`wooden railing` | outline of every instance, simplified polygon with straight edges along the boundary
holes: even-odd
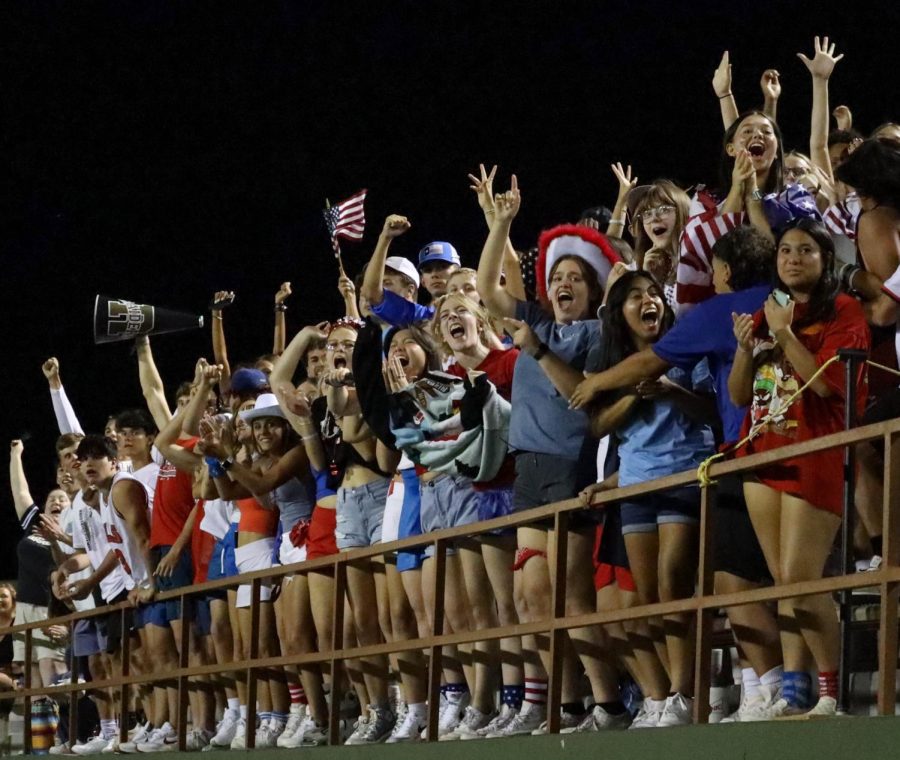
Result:
[[[25,746],[30,749],[30,701],[37,695],[70,696],[74,723],[74,695],[86,688],[119,688],[119,715],[125,715],[131,685],[177,680],[179,699],[178,732],[180,749],[185,747],[189,678],[246,670],[248,693],[248,726],[255,725],[256,682],[260,670],[277,666],[313,663],[329,666],[333,675],[344,660],[420,649],[429,652],[428,695],[428,739],[436,740],[442,651],[444,646],[533,634],[550,636],[550,665],[547,714],[550,733],[559,731],[563,635],[569,629],[679,613],[695,614],[695,685],[694,718],[699,724],[708,720],[713,613],[720,608],[876,586],[880,600],[878,643],[879,685],[876,705],[880,715],[894,715],[898,643],[898,598],[900,594],[900,509],[896,504],[900,491],[900,418],[729,461],[714,462],[707,473],[713,482],[702,486],[697,593],[691,598],[569,617],[565,616],[567,531],[571,514],[585,507],[575,498],[495,519],[289,565],[275,567],[158,594],[157,600],[180,599],[188,620],[192,596],[249,583],[251,587],[251,659],[188,667],[188,626],[181,626],[180,667],[173,671],[136,676],[129,673],[129,636],[123,636],[120,658],[122,675],[88,684],[77,684],[78,669],[73,662],[71,683],[35,689],[30,682],[31,668],[26,666],[24,689],[0,694],[0,698],[25,699]],[[716,477],[746,473],[781,460],[880,439],[884,444],[884,476],[883,563],[879,571],[840,576],[719,595],[713,594],[712,540],[715,511],[710,509]],[[455,539],[552,520],[557,549],[550,567],[552,586],[552,619],[444,635],[444,597],[446,548]],[[347,566],[353,562],[428,545],[434,545],[433,636],[361,647],[345,647],[342,639]],[[264,658],[259,657],[260,588],[263,581],[310,572],[333,573],[332,651]],[[690,471],[596,495],[593,506],[698,483],[697,471]],[[5,629],[9,633],[24,633],[26,665],[32,661],[32,631],[53,624],[73,626],[75,621],[116,611],[127,617],[132,609],[124,603]],[[340,742],[340,715],[336,694],[329,717],[329,740],[332,745]],[[254,731],[247,730],[247,747],[253,748]],[[119,725],[124,742],[127,728],[123,719]]]

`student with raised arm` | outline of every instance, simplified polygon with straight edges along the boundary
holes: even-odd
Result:
[[[568,408],[568,396],[597,359],[601,334],[597,320],[592,318],[602,299],[603,284],[618,258],[603,235],[586,227],[563,225],[541,234],[537,289],[549,307],[515,300],[500,284],[503,249],[521,200],[515,175],[510,190],[495,197],[495,217],[479,263],[477,288],[486,306],[495,316],[507,318],[510,332],[537,335],[537,342],[519,353],[513,376],[510,448],[517,451],[513,504],[516,511],[576,496],[577,465],[588,422],[586,415]],[[547,556],[551,538],[543,525],[518,528],[515,569],[522,571],[523,593],[529,603],[519,611],[520,618],[527,621],[544,620],[550,617],[551,590]],[[527,733],[539,727],[546,717],[544,676],[526,663],[526,699],[519,715],[498,733],[503,736]],[[588,555],[593,543],[586,529],[570,534],[570,557]],[[569,725],[577,725],[582,715],[567,712]],[[582,537],[585,541],[582,555],[576,545]],[[568,704],[575,693],[563,695]],[[524,648],[537,649],[526,640]]]
[[[56,357],[51,357],[42,364],[42,371],[48,382],[54,413],[61,434],[72,433],[84,435],[83,430],[61,382],[59,362]]]
[[[739,111],[732,90],[732,75],[729,51],[725,51],[713,76],[712,83],[713,90],[719,101],[723,127],[727,131],[739,117]],[[762,74],[760,84],[764,102],[762,111],[774,121],[776,121],[777,103],[781,93],[780,74],[774,69],[767,69]]]

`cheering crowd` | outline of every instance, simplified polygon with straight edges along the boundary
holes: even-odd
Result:
[[[855,349],[896,370],[895,336],[900,298],[900,125],[884,124],[865,138],[844,105],[829,113],[828,80],[841,57],[827,38],[816,38],[812,57],[800,56],[813,81],[809,152],[784,147],[776,118],[780,75],[771,69],[762,74],[763,109],[738,112],[727,52],[712,79],[724,127],[720,184],[687,191],[664,178],[639,186],[630,166],[612,165],[620,189],[612,211],[600,206],[542,232],[535,248],[516,249],[514,223],[527,188],[494,193],[496,167],[469,176],[488,231],[476,269],[466,268],[453,244],[433,241],[412,260],[395,253],[412,222],[399,214],[386,218],[372,256],[354,281],[342,272],[337,284],[346,310],[286,337],[289,282],[276,293],[274,351],[233,367],[227,355],[224,323],[234,317],[233,292],[216,292],[212,307],[212,359],[200,359],[169,405],[146,335],[135,341],[144,405],[111,415],[103,432],[85,434],[63,388],[57,359],[43,364],[59,426],[56,488],[39,508],[25,481],[22,441],[12,441],[10,470],[13,498],[23,526],[16,593],[0,588],[0,606],[11,596],[17,623],[127,600],[135,606],[129,631],[116,613],[61,627],[42,628],[33,638],[31,684],[49,686],[65,672],[67,647],[85,662],[84,676],[95,681],[117,675],[123,639],[129,637],[133,674],[177,670],[183,641],[196,665],[332,650],[334,578],[329,570],[301,572],[259,585],[259,638],[252,640],[250,583],[195,598],[188,608],[154,597],[159,592],[498,517],[581,495],[585,507],[567,522],[566,615],[688,598],[696,590],[700,489],[690,486],[594,506],[596,493],[696,469],[719,450],[734,458],[842,431],[848,393],[864,423],[892,419],[900,401],[893,374],[862,365],[850,389],[837,350]],[[340,710],[345,744],[417,741],[427,728],[427,656],[420,650],[347,662],[338,672],[308,664],[266,669],[257,681],[256,725],[248,725],[248,688],[241,671],[191,679],[189,749],[244,748],[253,730],[256,747],[302,747],[326,743],[329,710]],[[715,587],[722,593],[821,578],[842,522],[843,455],[839,448],[762,467],[750,475],[721,477],[713,490]],[[686,725],[692,721],[694,642],[691,615],[571,629],[564,641],[561,726],[577,732]],[[742,672],[741,701],[730,721],[759,721],[800,713],[835,715],[841,631],[829,594],[727,609]],[[557,541],[552,524],[538,522],[454,540],[447,546],[443,630],[458,633],[550,619],[553,599],[549,567]],[[493,738],[545,732],[549,639],[530,635],[444,648],[438,734],[442,741]],[[432,635],[435,558],[431,545],[348,565],[343,643],[362,647]],[[57,738],[51,700],[37,700],[32,716],[35,747],[52,753],[153,752],[175,749],[179,694],[174,682],[160,681],[137,691],[130,741],[121,743],[113,690],[92,689],[100,730],[85,741]],[[883,449],[859,445],[857,553],[861,571],[880,565]],[[5,668],[24,661],[24,641],[18,637]]]

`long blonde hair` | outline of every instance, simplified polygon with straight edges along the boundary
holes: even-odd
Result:
[[[463,293],[458,292],[441,296],[435,303],[435,311],[431,326],[431,334],[445,356],[452,356],[453,352],[443,335],[440,322],[440,316],[446,304],[452,301],[457,301],[473,314],[479,327],[479,339],[486,348],[492,348],[492,338],[496,338],[497,334],[491,316],[484,307]]]

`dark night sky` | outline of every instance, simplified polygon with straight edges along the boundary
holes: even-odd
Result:
[[[363,245],[344,245],[348,271],[360,269],[387,213],[408,214],[414,227],[393,251],[411,256],[430,239],[450,239],[473,266],[486,233],[465,176],[482,160],[501,164],[499,189],[506,189],[510,172],[517,172],[525,201],[512,233],[518,247],[530,246],[541,228],[574,219],[582,207],[615,201],[610,161],[630,161],[643,181],[666,175],[686,184],[714,181],[722,127],[709,81],[723,49],[730,49],[740,107],[759,106],[758,77],[767,66],[781,71],[784,90],[778,116],[789,148],[807,149],[811,86],[797,50],[811,55],[813,34],[829,33],[847,55],[832,77],[831,104],[848,103],[863,131],[900,115],[896,45],[900,6],[862,3],[824,11],[809,3],[534,2],[525,6],[396,0],[392,3],[282,2],[50,2],[18,0],[2,9],[2,141],[8,177],[1,199],[2,258],[4,439],[31,432],[25,455],[35,497],[42,500],[52,476],[55,427],[40,364],[49,355],[59,356],[64,383],[86,429],[98,430],[109,413],[141,401],[134,360],[125,345],[94,347],[89,330],[95,292],[202,312],[216,288],[238,291],[226,323],[232,362],[271,350],[272,296],[283,279],[294,284],[288,319],[289,331],[336,313],[335,267],[319,216],[325,196],[335,201],[367,186],[367,232]],[[157,337],[154,351],[170,394],[201,355],[211,355],[207,332]],[[11,513],[4,465],[0,513]]]

